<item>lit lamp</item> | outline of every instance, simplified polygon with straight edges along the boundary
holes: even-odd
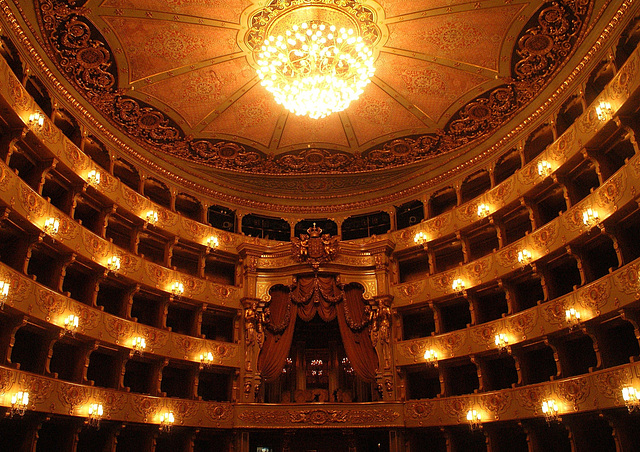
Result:
[[[157,223],[158,221],[158,214],[156,211],[152,210],[151,210],[147,212],[146,216],[146,220],[148,223],[153,225]]]
[[[495,344],[499,349],[500,352],[508,351],[508,338],[505,333],[500,333],[495,336]]]
[[[17,415],[23,417],[28,407],[29,401],[29,393],[25,391],[20,391],[13,395],[11,399],[10,417]]]
[[[596,114],[599,120],[601,121],[605,121],[610,116],[612,112],[612,108],[610,103],[602,100],[596,108]]]
[[[45,233],[52,236],[57,234],[59,231],[59,220],[55,218],[51,217],[46,220],[44,224],[43,229]]]
[[[599,217],[598,212],[590,208],[587,208],[583,213],[583,221],[584,225],[591,227],[597,224]]]
[[[640,408],[640,393],[633,387],[628,386],[622,388],[622,394],[625,405],[630,413]]]
[[[209,236],[207,239],[206,244],[208,248],[215,248],[219,246],[219,241],[218,237],[214,236]]]
[[[132,338],[132,349],[133,349],[135,353],[137,353],[141,354],[146,348],[146,341],[143,337],[137,336]]]
[[[79,326],[79,317],[75,315],[71,314],[69,316],[64,319],[64,327],[67,333],[74,335]]]
[[[436,351],[432,349],[427,349],[424,354],[424,358],[427,364],[428,365],[437,368],[438,366],[438,356]]]
[[[343,369],[346,373],[350,375],[354,373],[354,370],[352,366],[348,357],[344,357],[341,361]],[[291,358],[287,358],[287,363],[290,367],[292,363],[292,362]]]
[[[531,252],[526,249],[524,249],[518,252],[518,262],[523,265],[527,265],[531,262],[532,258],[532,256]]]
[[[10,287],[10,283],[7,281],[0,281],[0,309],[2,309],[6,301],[8,300],[8,296]]]
[[[174,296],[180,296],[184,294],[184,284],[178,281],[174,281],[171,287],[171,291]]]
[[[109,271],[115,272],[119,270],[121,265],[121,261],[119,257],[114,255],[110,257],[107,261],[107,267]]]
[[[375,70],[373,66],[373,52],[352,29],[340,28],[318,19],[307,21],[301,20],[285,30],[279,30],[280,35],[266,38],[261,47],[257,49],[257,73],[262,85],[273,95],[277,103],[297,115],[305,115],[315,119],[324,118],[332,113],[345,110],[349,104],[360,96],[373,75]]]
[[[485,217],[490,214],[490,207],[485,204],[479,204],[477,210],[477,215],[480,217]]]
[[[91,170],[88,174],[87,178],[88,182],[94,185],[99,185],[101,180],[101,174],[99,171],[95,170]]]
[[[467,420],[471,429],[472,430],[476,430],[480,428],[481,428],[481,414],[474,409],[473,410],[469,410],[467,414]]]
[[[161,414],[160,419],[160,430],[163,432],[169,432],[174,424],[175,422],[175,418],[173,412],[168,411],[170,412],[165,412]]]
[[[558,420],[558,413],[559,409],[557,404],[554,399],[551,399],[543,401],[542,406],[542,412],[546,419],[547,423]]]
[[[458,278],[459,279],[455,279],[452,283],[452,290],[456,292],[460,292],[464,291],[465,287],[465,285],[462,279]]]
[[[94,403],[89,406],[88,411],[88,417],[87,422],[91,427],[98,428],[101,420],[104,414],[103,405],[99,403]]]
[[[44,123],[44,115],[41,113],[37,111],[29,115],[28,122],[29,126],[33,127],[39,130],[43,127]]]
[[[544,160],[540,160],[537,165],[538,173],[541,176],[545,177],[550,175],[553,171],[551,164],[548,161]]]
[[[200,355],[200,362],[205,366],[211,366],[213,363],[213,356],[211,352],[208,352],[208,353]]]
[[[425,232],[421,231],[417,233],[416,233],[414,237],[414,243],[421,245],[424,245],[428,240],[427,234]]]
[[[569,325],[570,323],[571,328],[575,328],[580,323],[581,315],[579,311],[578,311],[574,308],[569,308],[571,309],[566,309],[565,314],[566,312],[566,321]]]

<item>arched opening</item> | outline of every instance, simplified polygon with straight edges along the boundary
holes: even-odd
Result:
[[[117,178],[124,184],[130,188],[135,191],[139,191],[140,187],[140,182],[141,178],[136,168],[131,164],[123,159],[117,158],[114,162],[114,167],[113,172],[115,177]]]
[[[498,184],[502,182],[514,174],[518,170],[522,167],[522,163],[518,149],[511,149],[499,158],[495,165],[494,173],[495,183]]]
[[[179,193],[176,197],[175,206],[175,211],[189,218],[197,221],[201,221],[203,216],[203,207],[199,200],[192,196],[183,193]]]
[[[294,287],[275,286],[270,292],[272,301],[264,309],[263,319],[264,342],[258,361],[258,368],[265,382],[264,402],[300,403],[317,402],[365,402],[373,400],[372,385],[378,363],[377,355],[370,338],[368,326],[373,322],[371,311],[363,298],[363,288],[357,284],[342,286],[338,283],[335,276],[300,276]]]
[[[147,178],[144,182],[144,195],[150,199],[150,200],[159,205],[170,209],[171,203],[171,194],[169,188],[163,183],[153,178]]]

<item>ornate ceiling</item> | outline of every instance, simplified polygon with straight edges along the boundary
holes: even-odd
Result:
[[[347,193],[361,194],[378,190],[377,183],[393,191],[394,181],[416,177],[414,172],[447,155],[458,156],[486,140],[525,109],[552,82],[587,35],[596,4],[601,11],[609,1],[565,0],[544,3],[524,0],[273,0],[35,0],[33,12],[46,57],[55,64],[66,81],[92,108],[109,122],[111,131],[143,149],[147,158],[191,179],[214,180],[216,184],[259,196],[259,187],[268,187],[272,197],[315,197],[320,191],[327,199]],[[347,11],[359,28],[374,29],[376,74],[362,96],[345,111],[319,120],[296,116],[275,103],[256,77],[252,48],[256,44],[255,31],[289,10],[318,4]]]

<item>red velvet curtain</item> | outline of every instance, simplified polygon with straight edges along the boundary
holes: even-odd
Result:
[[[368,326],[355,330],[350,327],[347,320],[354,325],[362,325],[365,319],[364,302],[363,304],[362,290],[356,287],[349,287],[345,290],[345,294],[343,302],[337,305],[339,327],[345,351],[353,369],[358,376],[366,381],[374,381],[378,365],[378,359],[377,354],[372,344]],[[347,310],[349,315],[345,315]]]
[[[329,322],[337,317],[343,344],[347,355],[356,374],[365,381],[374,381],[378,363],[377,354],[371,342],[367,320],[365,316],[365,304],[362,296],[363,290],[356,287],[349,287],[344,291],[336,284],[335,277],[323,277],[315,276],[298,278],[297,285],[290,293],[283,289],[276,289],[271,292],[270,315],[269,325],[265,330],[265,339],[258,361],[258,369],[265,380],[270,381],[277,379],[280,375],[291,346],[297,315],[306,322],[310,321],[317,313],[324,321]]]
[[[299,278],[296,288],[291,294],[291,299],[297,306],[298,316],[306,322],[312,320],[316,313],[326,322],[333,320],[336,316],[335,303],[339,302],[342,298],[342,291],[336,286],[334,277],[319,277],[315,278],[309,277],[307,278]]]
[[[277,379],[281,374],[287,357],[289,353],[295,328],[296,315],[295,306],[291,306],[290,295],[288,291],[282,288],[277,288],[271,291],[271,301],[269,305],[270,315],[270,325],[277,327],[281,325],[285,326],[285,330],[281,333],[269,331],[269,328],[265,328],[265,337],[263,346],[260,354],[258,358],[258,369],[264,379],[270,381]],[[288,320],[287,325],[283,325]]]

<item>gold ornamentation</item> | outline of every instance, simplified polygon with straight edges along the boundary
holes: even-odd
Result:
[[[38,0],[36,6],[38,21],[45,37],[46,50],[72,82],[92,104],[135,140],[181,158],[197,161],[212,167],[267,174],[278,174],[297,171],[288,166],[288,161],[233,143],[188,137],[179,125],[155,108],[118,91],[116,60],[99,30],[85,16],[88,10],[68,0]],[[580,40],[594,3],[560,0],[539,11],[518,39],[510,80],[469,102],[456,113],[441,131],[415,138],[401,138],[348,157],[337,169],[325,164],[314,169],[319,172],[350,172],[392,167],[424,160],[459,148],[486,136],[509,120],[538,94],[564,65]],[[251,30],[243,42],[249,49],[264,41],[259,30],[296,1],[282,0],[268,5],[250,18]],[[363,33],[382,38],[374,19],[379,12],[356,0],[329,0],[303,3],[316,4],[339,3],[341,7],[352,10]],[[19,98],[31,100],[25,92]]]
[[[298,261],[310,263],[315,270],[319,269],[320,264],[332,261],[336,256],[339,250],[339,237],[335,236],[333,237],[329,234],[322,234],[322,229],[318,227],[314,222],[313,227],[307,229],[307,234],[301,234],[300,238],[293,237],[291,241],[292,243],[291,249],[294,257]]]

